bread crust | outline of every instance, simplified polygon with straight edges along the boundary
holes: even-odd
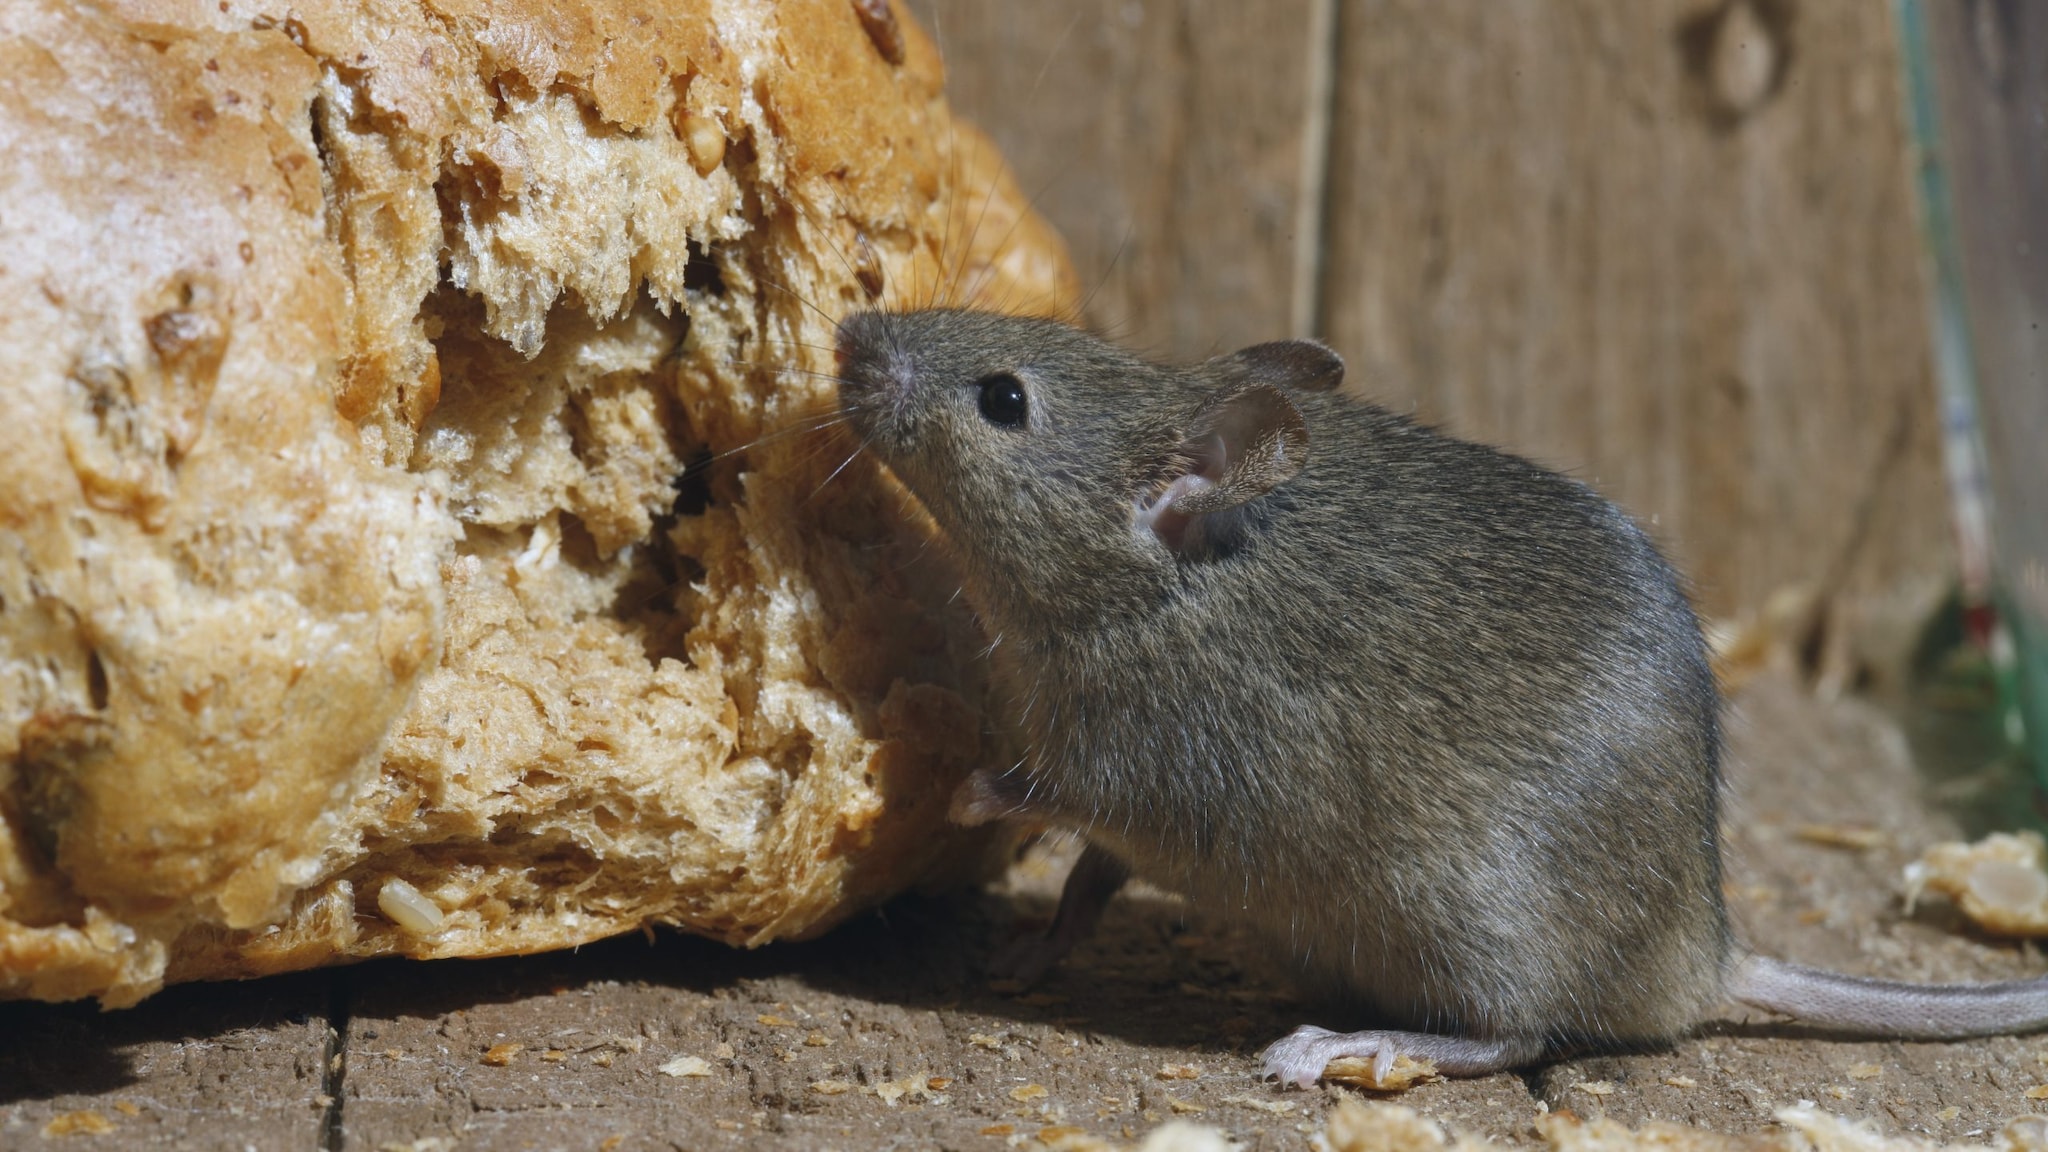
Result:
[[[981,851],[942,823],[950,782],[999,749],[974,654],[981,642],[915,506],[832,429],[801,430],[831,408],[829,317],[871,302],[952,300],[1058,313],[1077,297],[1065,254],[979,135],[946,112],[936,51],[900,11],[897,65],[846,0],[545,4],[535,0],[269,4],[24,0],[0,45],[0,275],[8,421],[0,424],[0,996],[133,1003],[169,980],[249,976],[378,955],[477,956],[565,947],[658,921],[739,944],[809,935]],[[442,915],[394,917],[378,896],[397,879]]]

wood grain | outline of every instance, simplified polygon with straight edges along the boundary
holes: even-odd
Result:
[[[1307,99],[1312,0],[1282,0],[1254,5],[1212,0],[1037,0],[1029,4],[991,4],[975,0],[923,0],[909,6],[939,42],[947,61],[949,100],[989,133],[1072,249],[1097,324],[1133,346],[1174,358],[1198,358],[1288,331]]]
[[[1843,0],[1610,3],[1386,0],[1343,8],[1331,174],[1324,324],[1363,389],[1476,438],[1504,443],[1583,476],[1623,503],[1673,546],[1710,613],[1744,613],[1783,586],[1808,583],[1852,598],[1946,569],[1946,509],[1893,34],[1887,8]]]
[[[334,1101],[327,1093],[339,1084],[344,1064],[331,1062],[341,1041],[330,1029],[333,973],[293,974],[245,984],[192,984],[167,989],[134,1008],[107,1013],[92,1003],[0,1003],[0,1149],[52,1148],[143,1149],[244,1148],[310,1150],[323,1148]]]
[[[944,43],[953,102],[992,133],[1074,249],[1100,326],[1160,355],[1189,358],[1288,333],[1297,226],[1319,226],[1313,326],[1350,360],[1354,387],[1467,435],[1520,450],[1593,481],[1650,526],[1690,571],[1705,609],[1721,617],[1754,613],[1780,588],[1807,586],[1854,618],[1896,591],[1937,585],[1952,565],[1894,31],[1888,7],[1845,0],[1667,0],[1621,5],[1595,0],[1342,0],[1329,45],[1310,42],[1311,0],[1254,6],[1182,0],[1045,0],[1025,6],[931,0],[911,6]],[[1316,170],[1312,68],[1323,51],[1335,54],[1326,186],[1303,187]]]

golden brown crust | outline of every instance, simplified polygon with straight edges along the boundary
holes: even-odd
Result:
[[[828,315],[911,292],[1056,312],[1075,299],[1065,256],[976,133],[947,121],[936,53],[906,20],[895,66],[846,0],[565,6],[534,3],[195,5],[136,1],[93,12],[54,2],[17,8],[0,52],[0,191],[11,207],[0,241],[0,351],[13,380],[0,441],[0,996],[137,1000],[164,980],[253,975],[368,955],[478,955],[561,947],[660,920],[741,944],[813,933],[972,850],[942,825],[949,783],[988,752],[973,628],[908,499],[831,432],[788,431],[830,407]],[[377,897],[399,877],[441,910],[438,929],[400,928]],[[671,479],[711,456],[681,497]]]

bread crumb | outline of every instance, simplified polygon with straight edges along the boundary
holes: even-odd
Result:
[[[140,1116],[141,1108],[132,1102],[123,1100],[116,1102],[113,1106],[115,1110],[128,1117]]]
[[[2026,1098],[2035,1100],[2048,1099],[2048,1085],[2039,1085],[2027,1090],[2024,1094]]]
[[[1937,1119],[1944,1121],[1951,1121],[1957,1118],[1961,1115],[1961,1108],[1954,1106],[1949,1106],[1939,1110],[1936,1114]]]
[[[1034,1083],[1024,1085],[1010,1090],[1008,1094],[1011,1099],[1020,1102],[1025,1102],[1046,1097],[1050,1094],[1047,1089],[1040,1085]]]
[[[757,1023],[767,1027],[793,1027],[795,1022],[779,1016],[770,1014],[763,1014],[756,1017]]]
[[[1376,1075],[1375,1060],[1346,1057],[1331,1061],[1324,1070],[1321,1078],[1328,1082],[1349,1084],[1377,1091],[1400,1091],[1440,1078],[1432,1062],[1402,1055],[1396,1057],[1384,1080]]]
[[[942,1076],[932,1076],[927,1078],[926,1084],[927,1088],[934,1092],[942,1092],[953,1083],[953,1078]]]
[[[1920,859],[1906,866],[1904,874],[1906,909],[1910,913],[1920,896],[1928,889],[1949,897],[1976,925],[1994,934],[2019,937],[2048,934],[2048,851],[2040,834],[2023,830],[2018,833],[1995,833],[1975,843],[1942,843],[1927,850]]]
[[[493,1045],[481,1056],[481,1062],[487,1065],[501,1067],[509,1065],[516,1056],[525,1049],[525,1044],[518,1042],[507,1042]]]
[[[1697,1081],[1691,1077],[1680,1075],[1675,1075],[1664,1077],[1663,1083],[1675,1088],[1686,1089],[1697,1087]]]
[[[116,1125],[98,1112],[79,1110],[60,1114],[52,1118],[41,1130],[43,1138],[52,1138],[78,1134],[104,1134],[114,1132]]]
[[[1223,1103],[1237,1105],[1275,1115],[1285,1115],[1294,1111],[1295,1105],[1291,1102],[1272,1099],[1264,1099],[1247,1095],[1236,1095],[1223,1099]]]
[[[876,1085],[873,1090],[874,1094],[886,1104],[893,1105],[899,1100],[907,1096],[918,1098],[928,1098],[933,1090],[929,1086],[927,1074],[918,1073],[897,1080],[884,1082]]]
[[[985,1125],[979,1130],[979,1134],[986,1136],[1007,1136],[1015,1133],[1015,1125],[1006,1123]]]
[[[1158,1069],[1154,1076],[1161,1080],[1189,1080],[1198,1079],[1201,1074],[1199,1069],[1191,1065],[1175,1064],[1167,1064]]]
[[[1201,1113],[1205,1111],[1205,1107],[1195,1102],[1179,1100],[1169,1096],[1165,1098],[1171,1111],[1177,1114]]]
[[[1001,1042],[1000,1037],[979,1033],[972,1033],[968,1039],[970,1044],[992,1051],[1000,1050]]]
[[[1808,823],[1794,828],[1794,834],[1800,839],[1823,846],[1855,850],[1869,850],[1882,847],[1889,843],[1889,836],[1881,830],[1867,827]]]
[[[701,1057],[690,1055],[681,1055],[673,1058],[659,1066],[658,1071],[667,1076],[681,1078],[688,1077],[697,1078],[710,1076],[714,1073],[710,1063]]]
[[[1850,1067],[1846,1072],[1852,1080],[1865,1081],[1876,1079],[1882,1074],[1881,1066],[1871,1063],[1858,1063]]]

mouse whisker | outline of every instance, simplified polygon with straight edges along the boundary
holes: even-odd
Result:
[[[1110,260],[1101,275],[1076,307],[1076,316],[1086,316],[1095,297],[1113,275],[1127,248],[1132,237],[1132,226],[1127,224],[1122,237]]]
[[[836,331],[841,327],[841,321],[833,317],[817,304],[796,290],[774,280],[757,274],[756,279],[764,285],[784,292],[815,313]]]
[[[805,504],[816,497],[856,459],[862,454],[865,444],[855,446],[854,450],[835,468],[825,478],[805,499]]]
[[[846,413],[834,411],[801,418],[794,423],[764,434],[734,447],[707,456],[693,466],[700,468],[794,436],[822,431],[847,422]],[[683,472],[687,473],[692,466],[686,466]]]
[[[754,342],[765,346],[799,348],[829,354],[836,352],[834,347],[818,345],[794,338],[787,338],[756,333],[753,338]]]
[[[822,221],[805,207],[792,201],[788,201],[789,206],[809,221],[844,268],[850,278],[866,290],[866,281],[832,234],[834,221],[826,220]],[[853,217],[834,189],[831,193],[837,220],[844,220],[850,223]],[[859,228],[855,226],[856,237],[860,235]]]
[[[725,367],[748,369],[778,375],[789,373],[836,382],[839,378],[836,374],[805,368],[791,364],[733,359],[721,359],[713,362]]]
[[[963,304],[968,303],[970,298],[961,296],[959,290],[962,275],[972,261],[975,241],[997,190],[1000,181],[991,179],[983,194],[982,201],[962,248],[955,259],[953,273],[947,289],[954,302]]]

